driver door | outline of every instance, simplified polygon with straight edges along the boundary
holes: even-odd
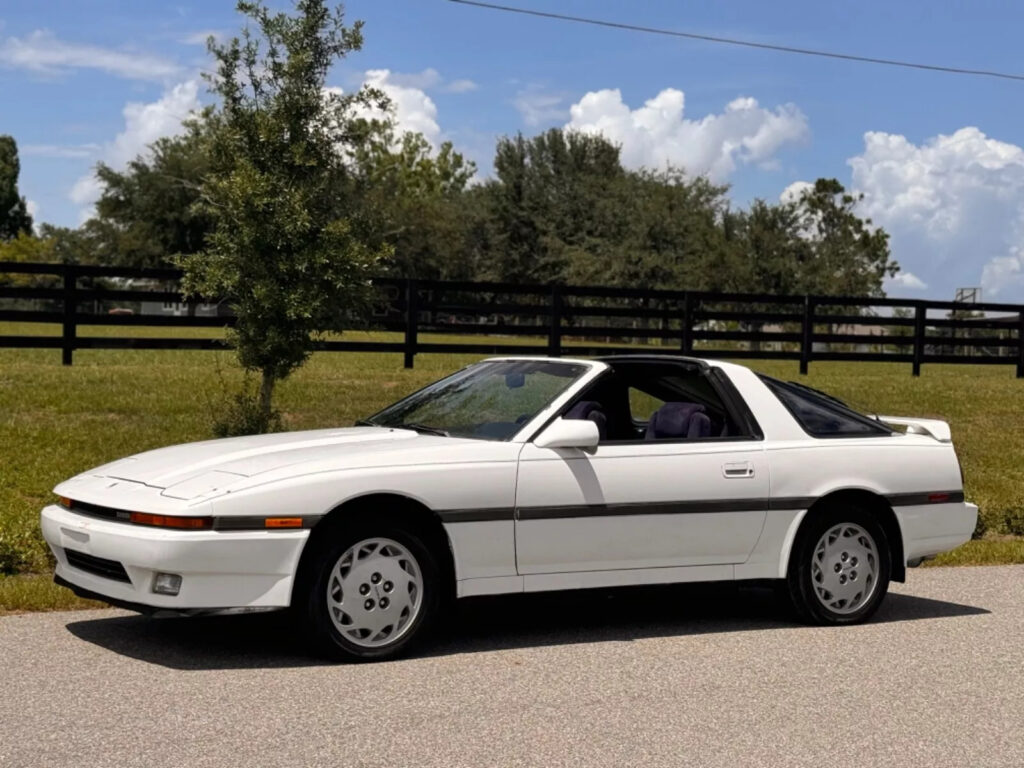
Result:
[[[730,564],[745,562],[759,538],[768,507],[769,483],[767,462],[759,441],[704,440],[696,441],[662,441],[600,444],[592,454],[578,449],[542,449],[531,443],[525,445],[519,460],[515,522],[517,566],[519,574],[536,574]]]

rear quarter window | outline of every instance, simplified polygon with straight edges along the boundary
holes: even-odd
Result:
[[[858,413],[839,401],[769,377],[762,376],[761,379],[782,403],[806,432],[815,437],[859,437],[884,436],[892,434],[892,430],[868,416]]]

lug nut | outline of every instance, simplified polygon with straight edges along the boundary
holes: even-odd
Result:
[[[842,568],[841,564],[837,563],[836,563],[834,567],[834,571],[837,573],[841,571],[843,569]]]
[[[371,581],[374,585],[375,584],[379,583],[381,580],[381,574],[374,572],[371,577]]]
[[[839,580],[840,585],[847,583],[847,579],[845,575],[840,575]]]
[[[849,577],[851,581],[856,580],[857,576],[857,575],[856,571],[851,571]]]
[[[848,554],[844,551],[841,555],[841,559],[844,563],[848,560]]]
[[[370,590],[369,584],[362,583],[359,588],[359,593],[364,596],[368,594]]]
[[[375,604],[373,599],[367,599],[364,604],[364,608],[368,611],[373,609]]]
[[[379,604],[381,609],[387,609],[389,604],[389,599],[386,597],[382,597],[380,600]]]
[[[393,583],[389,581],[385,581],[383,585],[383,590],[388,593],[392,591],[393,587]]]

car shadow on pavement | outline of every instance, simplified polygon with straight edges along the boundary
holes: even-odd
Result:
[[[706,584],[624,588],[480,597],[458,601],[444,629],[417,654],[421,656],[441,656],[519,648],[743,631],[768,631],[802,626],[790,620],[770,586],[727,584]],[[325,664],[321,658],[309,654],[288,612],[212,617],[155,619],[134,615],[69,622],[67,630],[80,639],[125,656],[175,669],[200,670],[299,667]],[[898,593],[890,593],[872,622],[899,622],[988,614],[987,609]]]

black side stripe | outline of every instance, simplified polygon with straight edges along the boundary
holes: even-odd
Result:
[[[743,499],[603,504],[521,507],[517,510],[512,508],[446,510],[438,513],[443,523],[523,520],[540,520],[614,516],[696,514],[742,512],[768,510],[796,510],[807,509],[815,503],[817,497],[776,497]],[[885,497],[892,506],[924,505],[942,503],[962,503],[965,499],[962,491],[892,494]]]
[[[445,510],[437,512],[443,523],[469,522],[510,521],[514,519],[515,508],[490,508],[486,509],[467,509]]]

